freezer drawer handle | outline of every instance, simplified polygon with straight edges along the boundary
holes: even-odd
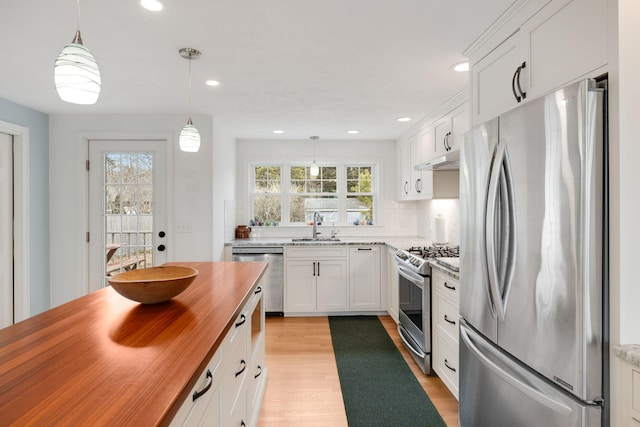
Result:
[[[456,322],[449,319],[445,313],[444,318],[444,320],[449,323],[453,325],[457,324],[456,323]]]
[[[452,367],[448,364],[448,361],[445,357],[444,361],[444,365],[449,369],[454,372],[456,372],[456,368]]]
[[[466,345],[482,363],[496,375],[531,398],[564,416],[568,416],[572,413],[572,409],[568,406],[547,396],[538,390],[526,384],[497,365],[480,351],[473,342],[464,325],[460,326],[460,335]]]
[[[203,389],[199,391],[195,390],[192,396],[192,401],[195,401],[209,390],[212,385],[213,380],[211,371],[208,369],[206,373],[206,383]]]

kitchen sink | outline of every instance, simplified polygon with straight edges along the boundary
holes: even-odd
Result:
[[[341,239],[335,238],[292,238],[292,242],[339,242],[340,240]]]

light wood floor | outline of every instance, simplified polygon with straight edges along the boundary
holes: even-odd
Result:
[[[327,317],[266,317],[266,358],[265,363],[268,369],[268,382],[259,420],[259,427],[346,427],[347,423]],[[402,344],[398,335],[395,322],[388,316],[380,316],[380,320],[444,420],[448,426],[458,427],[458,403],[436,375],[424,376]]]

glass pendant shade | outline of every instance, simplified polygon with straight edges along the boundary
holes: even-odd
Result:
[[[73,41],[65,46],[58,56],[55,62],[54,73],[54,77],[56,89],[59,95],[62,100],[70,103],[87,105],[95,104],[99,96],[101,88],[101,80],[99,68],[92,53],[83,45],[79,30],[77,31]]]
[[[190,117],[187,123],[182,130],[179,137],[179,144],[181,151],[188,152],[198,152],[200,145],[200,136],[199,132],[192,122]]]
[[[313,177],[317,177],[319,174],[319,166],[314,162],[310,168],[310,175]]]

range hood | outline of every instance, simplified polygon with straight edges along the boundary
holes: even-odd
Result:
[[[459,150],[457,150],[437,157],[424,162],[420,163],[413,168],[416,170],[458,170],[459,168],[460,155]]]

